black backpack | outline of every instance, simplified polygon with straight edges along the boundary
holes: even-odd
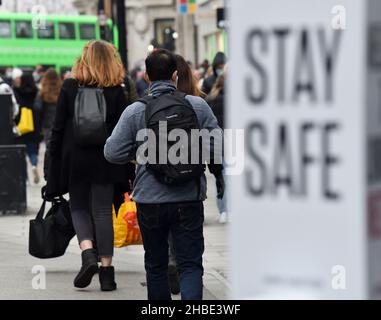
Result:
[[[150,95],[138,100],[146,105],[145,118],[146,128],[152,130],[156,136],[156,163],[146,163],[147,170],[153,174],[159,181],[165,184],[172,185],[181,184],[195,179],[200,184],[200,178],[203,174],[206,166],[201,162],[202,154],[202,148],[200,138],[196,141],[192,141],[191,136],[191,129],[200,129],[197,116],[191,104],[185,98],[186,94],[178,91],[166,94],[156,97]],[[159,163],[159,121],[167,121],[167,136],[172,129],[182,129],[187,133],[188,143],[188,158],[184,163],[174,164],[170,163],[167,155],[167,164],[163,164]],[[198,164],[191,164],[191,151],[198,147],[199,154]],[[167,152],[178,141],[166,141],[167,145]]]
[[[73,130],[76,143],[80,145],[103,145],[108,137],[108,131],[106,123],[106,116],[107,110],[106,103],[102,88],[79,87],[78,90],[75,101],[75,107],[73,121]]]

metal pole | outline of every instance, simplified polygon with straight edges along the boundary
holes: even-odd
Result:
[[[125,0],[114,0],[114,5],[116,2],[117,28],[118,26],[119,38],[119,50],[121,58],[126,70],[129,68],[128,63],[127,39],[126,15],[126,11]]]

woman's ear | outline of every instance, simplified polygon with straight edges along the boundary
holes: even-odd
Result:
[[[173,74],[171,79],[172,79],[173,82],[177,83],[178,81],[178,71],[176,70]]]
[[[145,81],[149,83],[151,83],[151,82],[149,78],[148,73],[145,71],[143,76]]]

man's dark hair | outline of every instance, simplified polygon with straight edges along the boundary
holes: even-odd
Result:
[[[167,50],[163,49],[159,49],[148,56],[145,61],[146,69],[148,76],[151,81],[171,80],[173,73],[177,70],[176,59],[174,54]]]

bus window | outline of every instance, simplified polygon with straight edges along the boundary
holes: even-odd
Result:
[[[0,21],[0,38],[10,38],[11,36],[11,25],[10,21]]]
[[[105,35],[105,40],[111,43],[113,43],[113,32],[112,28],[108,25],[106,26]]]
[[[91,40],[96,38],[95,25],[93,24],[81,24],[79,25],[80,31],[80,39],[83,40]]]
[[[59,38],[62,39],[75,39],[75,30],[74,23],[59,23]]]
[[[46,28],[42,28],[38,29],[38,38],[43,39],[53,39],[55,38],[54,29],[54,24],[51,22],[46,22],[45,27]]]
[[[16,37],[19,38],[33,38],[33,32],[32,25],[30,21],[16,21]]]

